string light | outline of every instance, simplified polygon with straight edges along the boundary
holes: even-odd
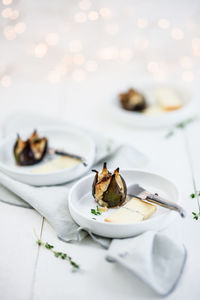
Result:
[[[12,14],[12,9],[10,8],[6,8],[2,10],[1,14],[3,18],[10,18],[10,17]]]
[[[15,30],[13,26],[6,26],[3,31],[3,33],[6,39],[9,40],[14,40],[16,37],[17,36]]]
[[[149,44],[149,42],[147,38],[143,36],[140,36],[136,37],[136,38],[134,42],[135,46],[138,50],[144,50],[148,48]]]
[[[165,77],[166,77],[166,73],[161,70],[159,72],[155,73],[153,73],[153,79],[157,81],[164,81]]]
[[[153,74],[153,75],[157,80],[160,76],[160,79],[164,79],[164,77],[165,77],[168,70],[168,67],[166,63],[162,61],[157,62],[155,61],[150,61],[147,65],[147,69],[149,72]]]
[[[106,30],[108,34],[112,35],[116,35],[119,31],[119,29],[118,25],[113,23],[114,24],[109,24],[106,26]]]
[[[9,18],[12,20],[14,20],[18,18],[19,16],[19,11],[15,10],[12,10]]]
[[[139,18],[137,21],[137,27],[141,28],[139,29],[144,29],[148,27],[148,21],[147,20],[143,18]]]
[[[85,74],[84,70],[80,69],[76,69],[72,74],[73,79],[77,82],[80,82],[84,80],[85,78]]]
[[[39,58],[41,58],[45,56],[47,52],[47,47],[45,43],[40,43],[36,45],[35,48],[35,56]]]
[[[59,35],[56,33],[48,33],[45,38],[46,43],[50,46],[54,46],[58,44],[59,40]]]
[[[88,60],[85,65],[85,69],[89,72],[92,72],[96,71],[96,70],[98,66],[97,62],[94,60]]]
[[[58,83],[60,80],[60,76],[59,72],[55,71],[51,71],[50,73],[49,71],[48,77],[48,81],[51,83]]]
[[[129,61],[132,60],[133,56],[133,51],[129,48],[123,48],[120,50],[120,54],[119,55],[121,60],[125,61]]]
[[[147,68],[148,72],[152,73],[152,75],[154,79],[155,80],[159,81],[163,81],[165,79],[168,68],[166,63],[161,61],[157,62],[155,61],[151,61],[147,64]]]
[[[19,16],[19,11],[17,10],[13,10],[9,7],[4,9],[3,9],[1,13],[2,17],[6,19],[8,19],[8,18],[12,20],[14,20],[18,18]]]
[[[194,29],[196,27],[196,23],[195,20],[191,19],[187,21],[189,22],[186,23],[187,28],[190,29]]]
[[[12,81],[10,76],[8,75],[4,75],[1,79],[1,85],[4,87],[9,87],[10,86]]]
[[[151,61],[153,62],[149,62],[147,66],[147,70],[151,73],[155,73],[159,71],[159,66],[157,62]]]
[[[91,3],[89,0],[82,0],[79,4],[80,9],[83,10],[89,10],[92,4]]]
[[[11,0],[2,0],[2,4],[6,6],[12,4],[13,1]]]
[[[87,17],[86,13],[82,12],[79,12],[75,14],[74,18],[75,22],[79,23],[83,23],[87,21]]]
[[[71,52],[80,52],[82,49],[82,44],[80,40],[72,40],[71,42],[70,40],[69,47]]]
[[[106,48],[102,48],[99,53],[99,55],[100,59],[105,60],[116,60],[119,56],[119,50],[117,48],[113,47],[108,47]]]
[[[70,31],[71,27],[71,23],[69,22],[62,22],[59,26],[59,28],[60,32],[65,33]]]
[[[77,54],[73,56],[73,63],[77,65],[81,65],[84,64],[85,60],[85,58],[83,54]]]
[[[184,56],[180,58],[180,65],[184,68],[191,68],[192,66],[192,61],[191,57],[187,56]]]
[[[115,47],[111,43],[110,47],[100,48],[97,52],[97,60],[87,59],[87,55],[83,53],[83,46],[81,40],[70,40],[68,53],[59,60],[58,64],[47,75],[49,82],[54,83],[59,82],[66,73],[70,71],[74,80],[78,82],[85,79],[88,72],[93,72],[97,70],[98,66],[98,58],[104,61],[114,60],[121,61],[131,61],[136,53],[130,48]],[[51,32],[46,34],[43,41],[35,45],[32,52],[36,57],[41,58],[47,54],[48,46],[56,46],[59,42],[62,33],[69,32],[74,24],[77,28],[81,27],[73,22],[92,24],[88,21],[97,21],[100,17],[109,19],[105,24],[105,30],[110,36],[119,34],[120,24],[113,23],[109,18],[113,16],[111,9],[107,7],[103,7],[97,10],[90,0],[79,0],[79,7],[78,11],[74,13],[74,21],[59,24],[59,33]],[[143,37],[136,28],[143,29],[153,26],[165,30],[170,28],[169,34],[173,40],[183,40],[185,35],[184,31],[178,27],[172,28],[170,21],[166,18],[157,19],[155,24],[144,18],[136,18],[135,29],[138,34],[133,41],[137,54],[141,53],[149,47],[149,39],[143,30]],[[22,13],[8,6],[12,4],[14,0],[2,0],[3,8],[1,12],[2,17],[9,20],[4,20],[5,26],[3,29],[3,35],[8,40],[13,40],[26,31],[26,24],[17,20]],[[185,55],[177,59],[176,65],[171,63],[170,67],[181,67],[183,71],[181,75],[182,80],[186,82],[190,82],[194,80],[194,73],[190,70],[195,62],[195,58]],[[165,62],[155,61],[150,61],[146,66],[147,70],[151,73],[154,78],[164,78],[166,74],[168,67]],[[193,37],[191,45],[191,49],[194,56],[200,56],[200,37]],[[197,26],[197,21],[191,19],[187,19],[185,25],[186,28],[193,29]],[[11,82],[10,76],[6,75],[0,79],[1,86],[9,86]],[[133,17],[133,11],[132,7],[125,7],[121,9],[122,14],[127,8],[129,17]],[[105,37],[109,40],[109,36]]]
[[[26,24],[24,22],[20,22],[16,24],[14,28],[14,29],[17,34],[21,34],[25,32],[26,28]]]
[[[92,21],[96,21],[99,17],[99,15],[97,11],[90,11],[88,14],[88,19]]]
[[[100,16],[105,17],[103,18],[108,18],[112,16],[111,10],[109,8],[105,7],[104,7],[100,9],[99,12]]]
[[[182,73],[182,77],[183,81],[188,82],[192,82],[194,80],[194,76],[193,72],[189,71],[185,71]]]
[[[194,56],[200,56],[200,38],[196,38],[192,39],[192,47]]]
[[[67,72],[67,68],[66,65],[62,64],[63,63],[59,63],[58,65],[57,63],[55,70],[60,76],[64,76]]]
[[[72,56],[67,54],[62,58],[62,63],[66,66],[70,66],[73,62]]]
[[[159,19],[158,23],[158,27],[160,27],[162,29],[168,29],[170,26],[170,24],[168,20],[163,18],[161,19]]]
[[[182,40],[184,37],[184,33],[181,29],[176,27],[177,28],[173,28],[171,32],[171,35],[173,39],[178,40]]]

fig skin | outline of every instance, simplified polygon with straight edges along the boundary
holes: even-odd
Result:
[[[99,175],[99,171],[93,170],[96,174],[93,181],[92,190],[93,197],[94,197],[96,201],[100,206],[113,207],[119,206],[123,204],[126,199],[127,193],[127,187],[125,182],[123,178],[119,173],[119,168],[115,170],[113,174],[109,173],[106,167],[106,163],[104,163],[104,166],[102,171]],[[99,187],[100,189],[100,194],[99,191]],[[100,181],[99,179],[100,176]]]
[[[15,159],[17,164],[21,166],[30,166],[39,163],[44,157],[47,152],[48,146],[48,141],[45,137],[41,138],[39,138],[36,129],[31,136],[25,141],[21,140],[20,136],[18,134],[18,137],[13,149]],[[44,145],[42,149],[38,151],[40,144],[41,143],[45,144]],[[17,153],[20,146],[21,146],[22,150]]]
[[[146,101],[143,95],[135,90],[133,89],[129,89],[128,92],[119,94],[120,102],[123,109],[130,111],[142,112],[147,106]]]

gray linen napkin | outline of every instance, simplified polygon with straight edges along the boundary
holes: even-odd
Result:
[[[29,185],[19,182],[0,172],[0,200],[15,205],[26,207],[32,207],[48,220],[48,221],[55,230],[59,238],[66,242],[78,239],[77,238],[77,233],[78,225],[73,220],[69,212],[67,199],[69,190],[75,181],[63,185],[38,187]],[[106,159],[109,168],[114,168],[120,164],[120,168],[132,168],[146,164],[147,160],[146,157],[131,146],[127,145],[122,146],[116,142],[108,140],[98,135],[98,144],[96,141],[97,150],[95,164],[94,168],[102,168],[102,160]],[[86,234],[83,230],[80,234],[82,239]]]
[[[124,239],[114,239],[109,248],[106,259],[111,262],[116,262],[139,278],[149,286],[161,296],[166,296],[172,292],[177,284],[182,274],[185,265],[187,254],[184,246],[174,241],[167,236],[163,234],[150,231],[136,237]]]
[[[108,261],[116,262],[138,277],[160,295],[164,296],[168,294],[172,291],[181,275],[185,264],[186,256],[186,252],[183,246],[174,242],[168,237],[162,234],[154,232],[147,232],[137,237],[126,239],[117,239],[111,240],[98,237],[94,235],[86,228],[80,228],[74,222],[69,213],[67,199],[68,192],[73,182],[64,185],[45,187],[37,187],[24,184],[15,180],[0,172],[0,200],[15,205],[26,207],[33,207],[43,216],[48,220],[57,233],[59,238],[65,241],[70,241],[84,238],[89,233],[91,237],[108,251],[106,257]],[[98,135],[98,140],[94,134],[93,134],[97,147],[96,164],[96,168],[102,167],[102,161],[106,159],[109,168],[114,168],[119,165],[122,168],[132,168],[141,166],[146,164],[147,160],[143,155],[134,148],[128,145],[122,146],[116,142],[108,140]]]

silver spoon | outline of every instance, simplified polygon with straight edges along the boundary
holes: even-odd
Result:
[[[88,165],[85,159],[82,157],[78,155],[74,154],[64,151],[52,148],[49,148],[48,151],[49,154],[52,155],[57,154],[55,155],[69,156],[67,157],[75,158],[81,161],[85,167]]]
[[[185,217],[186,215],[184,208],[174,202],[169,201],[161,197],[157,194],[151,194],[151,193],[147,191],[142,187],[137,184],[135,184],[128,187],[128,195],[132,197],[135,197],[141,200],[145,200],[159,205],[169,209],[177,211],[182,216],[180,217]]]

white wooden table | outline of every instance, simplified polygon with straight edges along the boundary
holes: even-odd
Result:
[[[184,273],[175,291],[167,298],[172,300],[200,299],[200,287],[199,283],[200,265],[199,261],[200,245],[200,221],[193,220],[191,211],[197,211],[198,207],[195,199],[191,199],[189,195],[194,192],[194,187],[200,190],[200,162],[199,121],[192,123],[184,130],[176,130],[175,134],[169,139],[164,138],[169,129],[143,130],[129,127],[111,117],[106,104],[115,93],[127,85],[127,80],[134,85],[134,79],[127,74],[127,78],[121,78],[119,73],[113,72],[98,77],[92,78],[87,82],[76,84],[69,81],[62,85],[55,86],[28,82],[24,79],[13,84],[12,88],[1,89],[1,109],[0,113],[1,127],[9,113],[19,110],[39,111],[95,130],[130,143],[149,156],[150,162],[146,169],[158,172],[172,179],[180,186],[182,197],[182,204],[187,212],[187,218],[183,220],[179,218],[166,230],[169,234],[184,243],[188,252],[188,258]],[[0,300],[50,300],[79,299],[83,298],[88,299],[104,300],[155,299],[160,298],[141,282],[119,266],[105,261],[105,250],[88,238],[79,244],[64,243],[58,240],[54,231],[43,217],[33,210],[13,206],[0,202]],[[70,266],[62,260],[57,259],[45,249],[37,247],[33,232],[34,228],[42,240],[54,245],[56,249],[69,253],[81,266],[81,271],[75,274],[70,271]]]

